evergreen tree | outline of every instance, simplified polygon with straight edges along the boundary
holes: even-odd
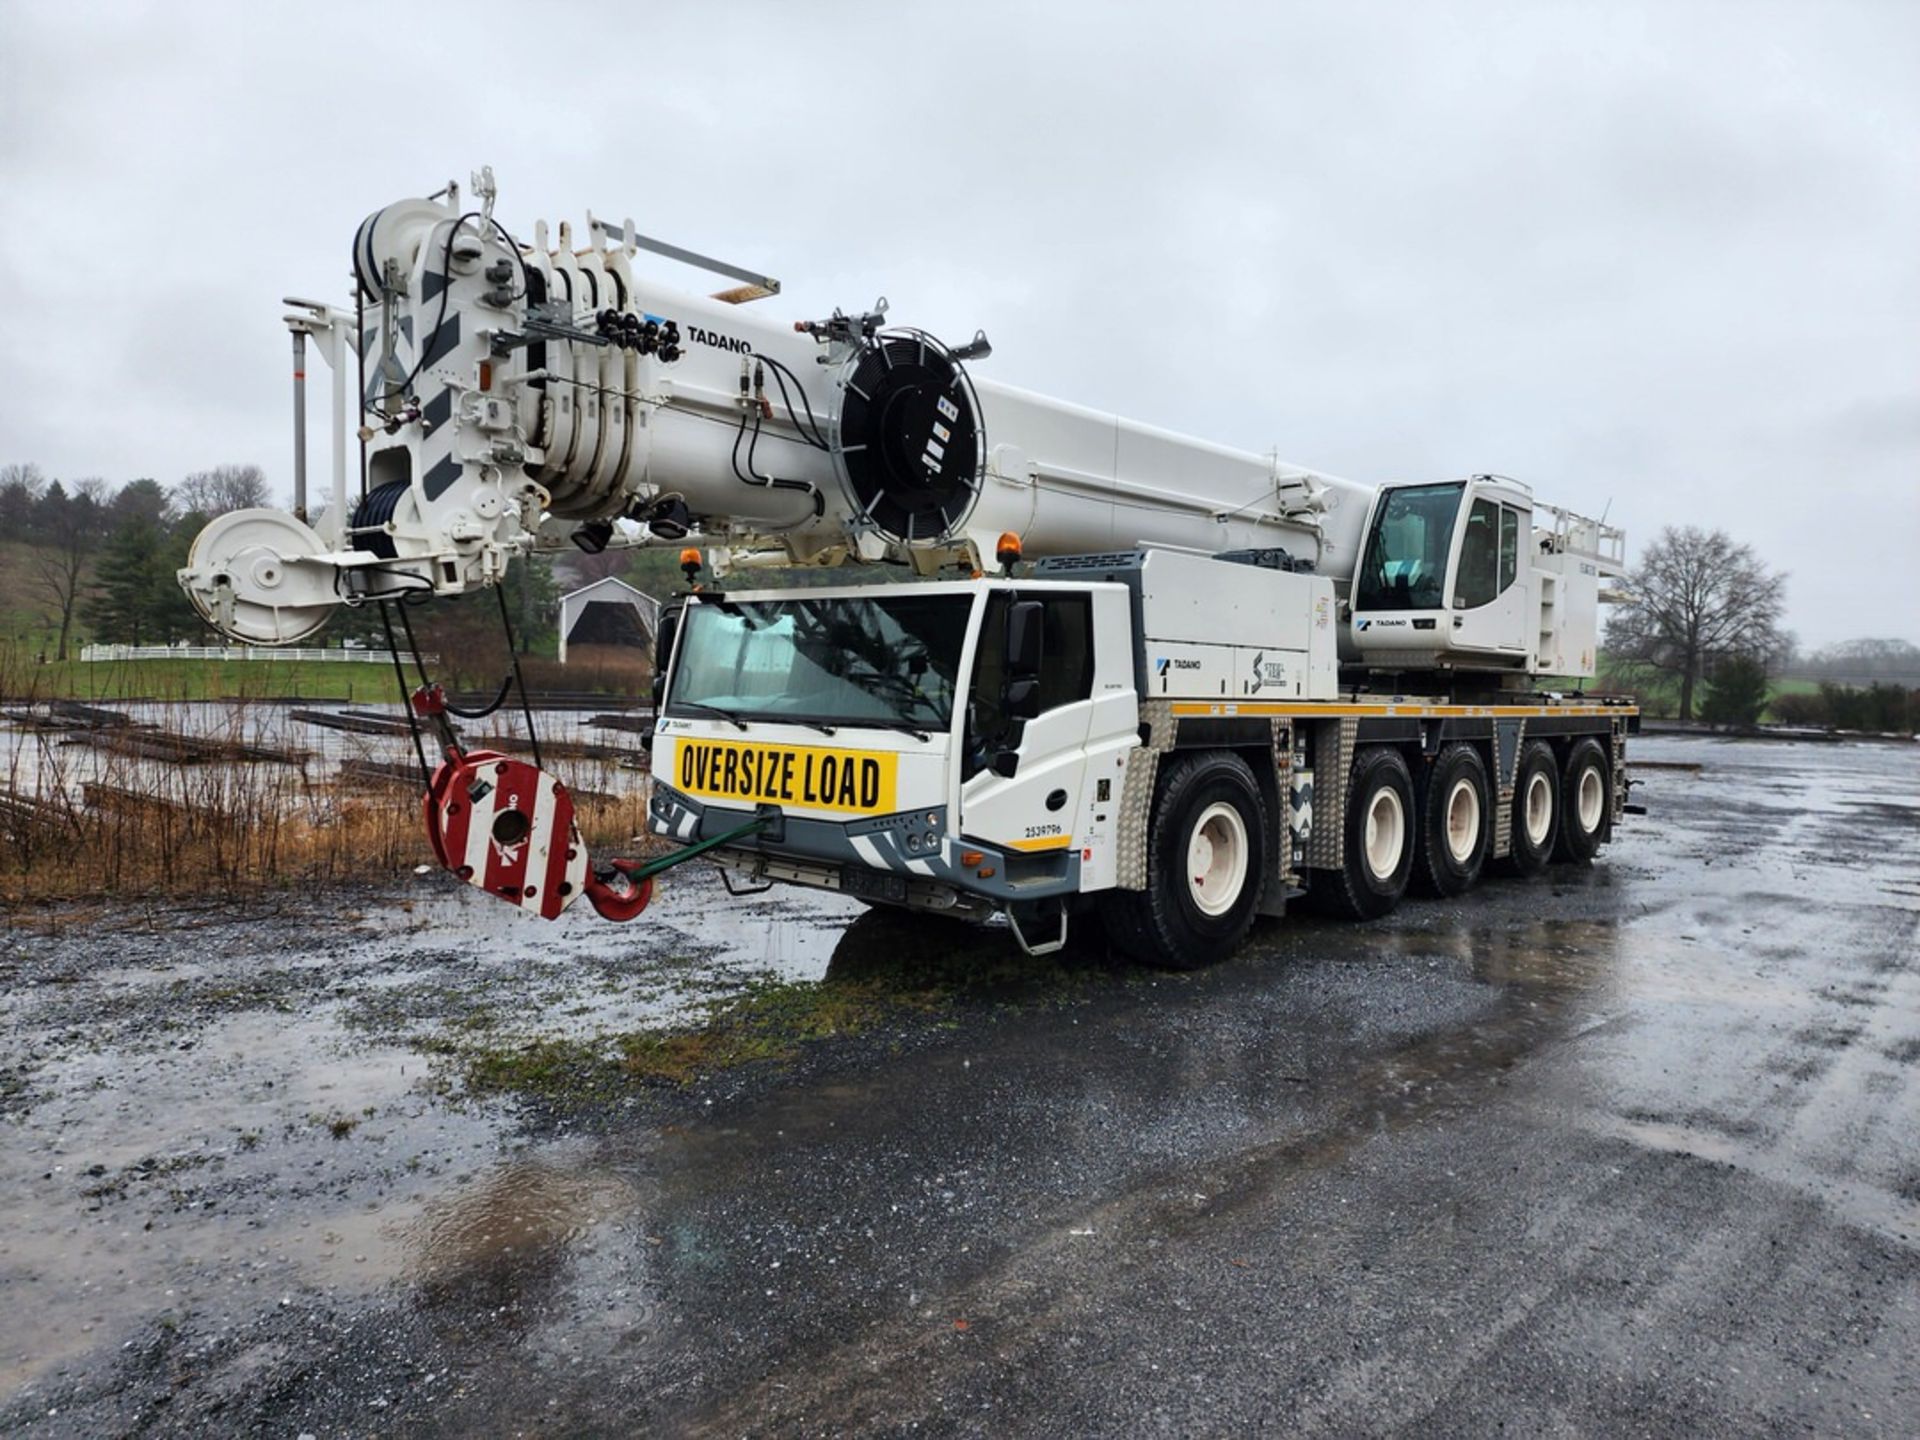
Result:
[[[1711,673],[1701,710],[1701,719],[1712,725],[1746,729],[1754,728],[1767,704],[1769,680],[1765,663],[1751,656],[1731,656],[1720,661]]]
[[[194,636],[202,626],[176,581],[175,572],[185,561],[190,538],[181,527],[163,524],[137,496],[109,535],[96,565],[97,591],[85,610],[89,621],[102,641],[136,645],[169,643],[176,639]]]

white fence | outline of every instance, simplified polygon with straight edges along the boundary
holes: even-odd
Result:
[[[160,660],[274,661],[305,661],[392,664],[394,657],[389,650],[319,647],[297,648],[254,647],[89,645],[80,650],[79,659],[84,662]],[[420,657],[425,663],[436,664],[440,660],[438,653],[425,653]]]

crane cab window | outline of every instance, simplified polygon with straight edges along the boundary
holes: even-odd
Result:
[[[1445,604],[1443,585],[1464,485],[1458,481],[1439,484],[1396,487],[1388,490],[1375,516],[1356,581],[1355,610],[1436,610]]]
[[[1489,604],[1514,583],[1518,570],[1519,512],[1513,508],[1482,497],[1473,501],[1462,539],[1455,587],[1454,608],[1470,609]]]

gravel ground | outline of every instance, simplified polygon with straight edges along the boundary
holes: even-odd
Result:
[[[582,913],[543,927],[433,875],[399,895],[336,895],[254,909],[155,907],[13,914],[0,938],[7,1048],[0,1056],[0,1427],[22,1434],[1248,1433],[1914,1434],[1920,1387],[1920,754],[1914,748],[1642,739],[1643,780],[1648,805],[1597,863],[1352,925],[1264,921],[1239,959],[1196,976],[1151,975],[1089,953],[1025,962],[1002,933],[889,916],[794,891],[735,901],[708,876],[682,874],[641,922],[612,928]],[[689,1053],[685,1079],[645,1068],[661,1033],[751,1012],[759,1051]]]

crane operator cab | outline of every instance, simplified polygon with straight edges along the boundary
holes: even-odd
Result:
[[[1520,482],[1482,476],[1460,481],[1383,486],[1373,502],[1359,565],[1351,582],[1349,640],[1358,660],[1375,668],[1414,670],[1444,668],[1590,674],[1601,559],[1581,544],[1591,523],[1550,510],[1548,526],[1536,529],[1532,493]]]

